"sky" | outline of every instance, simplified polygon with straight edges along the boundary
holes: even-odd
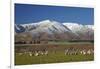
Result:
[[[88,24],[93,25],[94,23],[94,9],[92,8],[75,7],[61,6],[55,6],[41,5],[27,4],[15,4],[15,24],[21,24],[34,23],[45,20],[48,20],[57,21],[61,23],[67,22],[70,23],[68,22],[75,23],[84,24],[84,25]]]

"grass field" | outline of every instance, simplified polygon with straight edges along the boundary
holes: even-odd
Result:
[[[20,56],[16,54],[15,59],[15,65],[21,65],[34,64],[40,64],[53,63],[67,62],[83,61],[93,61],[94,60],[94,56],[92,55],[65,55],[61,53],[59,54],[60,53],[56,54],[51,54],[43,56],[42,55],[40,56],[31,56],[31,57],[27,55]]]
[[[19,53],[15,52],[15,65],[23,65],[36,64],[40,64],[55,63],[67,62],[71,62],[86,61],[93,61],[94,59],[94,55],[93,54],[89,55],[88,54],[84,55],[79,54],[77,55],[65,55],[64,53],[64,49],[67,48],[73,47],[77,49],[77,48],[84,49],[82,48],[88,49],[92,49],[90,48],[94,49],[94,45],[91,43],[92,44],[87,44],[81,43],[83,44],[71,44],[65,45],[67,44],[60,46],[62,45],[25,45],[27,46],[19,45],[15,45],[15,49],[19,48],[18,49],[19,52],[19,49],[23,49],[23,48],[27,49],[28,48],[33,49],[37,49],[41,50],[43,48],[47,48],[49,52],[48,55],[44,55],[34,56],[30,56],[27,54],[21,55],[21,56],[17,54]],[[56,50],[56,54],[51,52],[54,51]]]

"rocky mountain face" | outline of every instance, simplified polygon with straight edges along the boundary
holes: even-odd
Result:
[[[44,20],[45,21],[41,21],[36,23],[20,24],[15,24],[15,35],[19,35],[24,36],[28,34],[29,34],[31,35],[33,39],[39,39],[43,40],[41,39],[48,40],[46,39],[52,40],[56,39],[63,40],[94,40],[94,26],[92,25],[84,25],[76,23],[61,23],[56,21]]]

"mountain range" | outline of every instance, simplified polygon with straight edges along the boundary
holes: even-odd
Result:
[[[79,40],[94,40],[94,26],[92,25],[84,25],[76,23],[71,23],[65,22],[67,23],[62,23],[55,21],[48,20],[45,20],[35,23],[19,24],[15,24],[15,32],[16,36],[18,34],[23,34],[23,35],[27,34],[27,33],[32,35],[33,39],[38,38],[41,36],[41,38],[55,39],[59,39],[74,40],[72,39]]]

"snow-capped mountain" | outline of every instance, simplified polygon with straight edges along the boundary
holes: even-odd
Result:
[[[18,24],[20,25],[15,24],[15,32],[18,33],[30,33],[34,36],[40,33],[40,32],[44,32],[48,35],[55,37],[59,36],[57,37],[64,39],[64,38],[67,39],[93,39],[94,34],[94,30],[93,25],[84,25],[76,23],[60,23],[56,21],[44,20],[45,21],[41,21],[37,23],[33,23],[23,24]]]
[[[64,25],[70,29],[71,31],[76,33],[77,34],[81,33],[85,34],[87,32],[88,33],[92,32],[90,33],[94,33],[94,30],[93,25],[85,25],[74,23],[63,23],[63,25]]]
[[[79,36],[80,36],[81,39],[94,39],[94,26],[92,25],[85,25],[74,23],[62,23],[67,27],[68,27],[71,31],[75,33]]]

